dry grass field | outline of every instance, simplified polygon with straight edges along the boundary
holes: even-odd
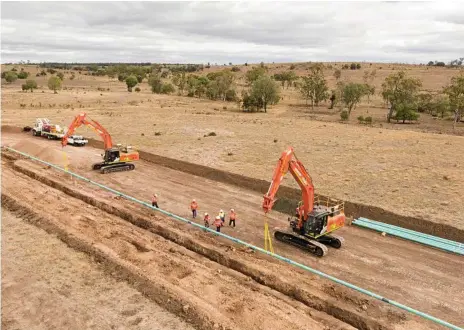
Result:
[[[125,84],[114,79],[77,74],[72,82],[66,72],[62,90],[55,94],[47,88],[47,77],[32,77],[38,81],[39,89],[32,93],[21,92],[22,79],[8,85],[2,80],[2,125],[32,125],[36,117],[47,117],[57,124],[68,125],[76,114],[84,110],[92,118],[102,123],[111,133],[116,143],[126,143],[159,154],[258,178],[270,180],[276,162],[283,150],[290,144],[311,173],[318,192],[335,197],[378,206],[395,212],[453,225],[464,228],[461,215],[464,209],[464,158],[460,151],[464,143],[464,124],[460,123],[453,135],[451,120],[436,119],[422,113],[418,123],[406,125],[386,122],[387,109],[378,93],[386,76],[403,68],[409,76],[421,78],[424,90],[437,92],[460,72],[456,69],[392,64],[363,64],[361,70],[342,70],[341,80],[362,82],[364,70],[376,70],[377,74],[372,84],[376,86],[376,94],[368,103],[366,99],[354,110],[348,123],[339,123],[339,110],[329,110],[326,103],[313,110],[307,107],[294,88],[284,89],[282,93],[283,100],[277,105],[270,107],[267,113],[242,113],[237,104],[173,95],[152,94],[146,80],[140,84],[141,92],[128,93]],[[334,68],[341,68],[341,63],[326,64],[325,74],[331,89],[335,87]],[[252,65],[240,67],[236,81],[239,91],[244,85],[244,74]],[[371,115],[374,121],[372,127],[358,124],[356,118],[360,115]],[[290,64],[268,64],[271,74],[290,69]],[[296,64],[295,72],[299,75],[305,75],[307,64]],[[84,128],[79,131],[89,137],[94,137],[94,131]],[[34,76],[39,68],[22,66]],[[225,67],[213,67],[203,70],[204,74]],[[284,184],[296,186],[290,177]],[[215,131],[216,136],[204,136]]]

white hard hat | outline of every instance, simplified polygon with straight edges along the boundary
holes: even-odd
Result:
[[[195,202],[197,200],[194,199],[191,201]]]
[[[209,214],[205,212],[204,214],[205,216]]]
[[[235,209],[231,209],[232,213],[234,210]]]
[[[155,197],[157,197],[157,194],[154,194]]]
[[[221,212],[223,212],[222,208],[220,211]]]

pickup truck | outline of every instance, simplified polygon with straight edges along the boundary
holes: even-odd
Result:
[[[85,137],[78,135],[71,135],[71,136],[67,138],[68,142],[68,144],[70,144],[74,146],[83,146],[88,143],[88,140],[86,139],[83,138]]]

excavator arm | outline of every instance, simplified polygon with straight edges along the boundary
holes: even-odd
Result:
[[[268,191],[264,196],[264,200],[262,206],[265,213],[268,213],[272,208],[275,202],[275,196],[286,173],[289,171],[297,182],[302,190],[302,200],[303,204],[299,209],[299,220],[298,227],[300,228],[302,224],[306,219],[309,212],[313,211],[314,201],[314,187],[310,176],[301,162],[297,159],[292,147],[290,147],[285,151],[283,152],[275,168],[272,181]]]
[[[65,135],[63,136],[61,144],[62,144],[62,147],[66,146],[68,142],[68,137],[72,135],[76,129],[82,125],[85,125],[91,128],[102,138],[104,142],[104,146],[105,150],[112,148],[112,140],[110,135],[106,129],[100,124],[96,121],[92,120],[87,120],[86,113],[81,113],[75,117],[73,121],[70,125]]]

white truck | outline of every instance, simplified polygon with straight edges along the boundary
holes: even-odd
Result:
[[[88,140],[86,139],[83,138],[85,137],[78,135],[71,135],[71,136],[67,138],[68,142],[68,144],[75,146],[83,146],[88,143]]]
[[[65,130],[59,125],[51,124],[50,120],[46,118],[37,118],[34,126],[32,129],[32,136],[40,136],[55,140],[63,138],[65,134]],[[88,140],[83,138],[83,136],[77,135],[73,135],[68,138],[68,143],[74,146],[83,146],[88,143]]]

